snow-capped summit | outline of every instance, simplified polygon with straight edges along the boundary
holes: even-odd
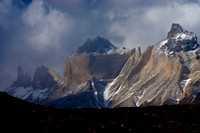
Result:
[[[183,28],[178,24],[173,23],[169,32],[168,31],[167,39],[164,40],[159,43],[158,46],[161,52],[165,53],[165,55],[169,55],[174,53],[175,52],[184,52],[193,51],[200,47],[197,41],[197,36],[192,32],[188,32],[190,31],[183,30]]]
[[[91,53],[89,54],[94,53],[99,53],[97,54],[105,53],[111,50],[115,50],[118,48],[112,44],[111,43],[110,41],[104,38],[102,38],[98,36],[97,37],[93,39],[89,39],[89,37],[82,46],[80,46],[76,52],[77,53]]]

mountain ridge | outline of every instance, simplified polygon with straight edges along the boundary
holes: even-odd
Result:
[[[173,23],[170,30],[167,35],[166,39],[154,45],[150,46],[142,53],[140,48],[130,50],[123,48],[118,48],[112,44],[106,39],[97,36],[94,40],[88,39],[83,45],[79,47],[76,53],[65,59],[64,72],[64,77],[62,78],[57,75],[55,71],[53,73],[45,72],[53,77],[49,79],[57,79],[54,84],[51,85],[51,80],[46,80],[50,78],[41,78],[45,81],[40,83],[43,87],[39,86],[30,88],[28,90],[24,87],[26,91],[31,93],[23,96],[25,100],[46,105],[50,105],[59,108],[106,108],[125,107],[158,106],[168,104],[185,104],[198,103],[200,88],[199,81],[200,83],[199,71],[200,66],[199,55],[200,47],[197,40],[197,36],[193,33],[185,30],[179,24]],[[11,87],[5,91],[12,95],[17,96],[14,92],[20,88],[18,87]],[[35,99],[28,97],[34,95]],[[45,70],[49,70],[47,67]]]

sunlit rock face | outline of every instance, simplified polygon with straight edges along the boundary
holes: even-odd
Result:
[[[103,93],[107,84],[117,77],[124,65],[131,55],[136,52],[133,50],[127,50],[124,48],[118,48],[110,43],[108,40],[100,37],[96,37],[96,38],[92,40],[90,39],[86,41],[83,45],[79,47],[77,51],[70,56],[70,57],[65,59],[64,72],[63,84],[58,87],[52,94],[49,99],[51,99],[49,103],[59,108],[82,108],[86,107],[95,108],[104,108],[104,97]],[[65,101],[71,101],[68,103]]]

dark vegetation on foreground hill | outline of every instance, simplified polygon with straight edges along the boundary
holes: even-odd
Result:
[[[82,132],[108,132],[112,131],[125,132],[200,132],[200,105],[186,105],[153,107],[137,108],[126,108],[104,109],[72,109],[60,110],[50,107],[32,104],[18,99],[10,96],[5,93],[0,93],[0,129],[2,132],[5,128],[5,131],[13,130],[15,131],[24,131],[28,132],[39,131],[39,132],[44,131],[68,132],[72,132],[80,130]]]

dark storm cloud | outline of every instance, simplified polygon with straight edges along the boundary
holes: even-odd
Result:
[[[98,35],[107,38],[113,43],[119,46],[125,46],[131,48],[141,46],[143,50],[149,45],[151,45],[165,38],[172,22],[176,22],[181,24],[186,29],[195,33],[199,36],[200,32],[199,21],[200,23],[200,13],[199,1],[195,0],[114,0],[45,0],[0,0],[0,63],[0,80],[1,82],[0,87],[2,89],[9,85],[16,77],[16,70],[18,65],[21,65],[26,71],[33,72],[37,66],[46,65],[55,68],[59,73],[63,73],[64,61],[65,57],[67,56],[79,46],[88,38],[93,38]]]

